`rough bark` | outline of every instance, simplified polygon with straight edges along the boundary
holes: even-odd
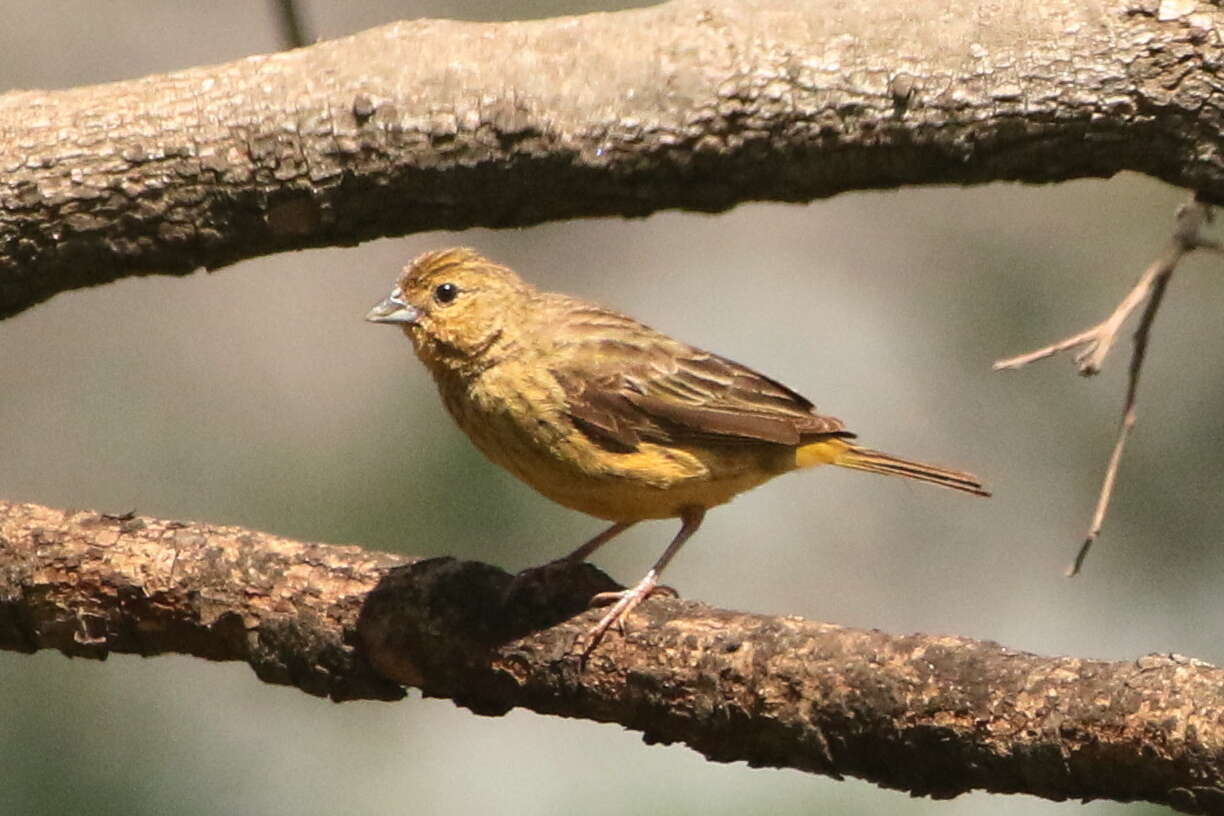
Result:
[[[30,652],[51,647],[70,655],[103,658],[111,651],[151,654],[174,652],[249,662],[262,679],[337,698],[398,699],[403,683],[491,716],[518,706],[558,715],[621,723],[655,743],[683,742],[713,760],[788,767],[834,776],[851,775],[920,795],[951,797],[971,789],[1027,793],[1051,799],[1094,798],[1163,802],[1186,812],[1224,813],[1224,670],[1186,658],[1160,654],[1125,662],[1042,657],[963,638],[857,630],[791,618],[766,618],[670,599],[650,599],[631,618],[627,636],[610,635],[584,664],[569,648],[599,613],[581,613],[591,592],[611,587],[608,579],[587,565],[546,568],[518,581],[492,566],[449,559],[417,560],[287,540],[241,529],[76,512],[0,502],[0,649]]]
[[[426,21],[400,23],[293,51],[107,85],[58,91],[17,91],[0,96],[0,319],[61,291],[136,274],[184,274],[268,253],[434,229],[513,226],[580,216],[640,216],[666,207],[718,211],[747,200],[805,201],[847,190],[926,183],[1047,182],[1135,169],[1224,201],[1219,67],[1224,10],[1187,0],[1010,0],[969,6],[949,0],[808,0],[673,0],[658,7],[556,20],[490,24]]]

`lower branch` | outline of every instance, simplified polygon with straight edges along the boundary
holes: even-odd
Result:
[[[545,567],[519,580],[489,565],[444,559],[417,560],[287,540],[235,528],[103,515],[0,502],[0,649],[30,652],[51,647],[70,655],[104,658],[109,652],[181,652],[214,659],[248,661],[262,679],[340,698],[397,699],[406,684],[491,716],[520,706],[544,713],[618,723],[643,732],[647,742],[683,742],[713,760],[793,768],[834,776],[851,775],[916,794],[948,798],[973,789],[1028,793],[1050,799],[1094,798],[1165,803],[1186,812],[1224,813],[1224,670],[1176,655],[1150,656],[1125,662],[1040,657],[965,638],[857,630],[796,619],[749,615],[667,598],[651,598],[630,616],[627,635],[610,635],[584,662],[570,647],[599,611],[584,612],[590,594],[613,585],[587,564]]]

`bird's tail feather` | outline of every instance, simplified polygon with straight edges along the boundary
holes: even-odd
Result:
[[[900,476],[926,482],[980,496],[991,496],[978,478],[970,473],[955,471],[912,460],[903,459],[880,451],[859,447],[840,439],[827,439],[802,446],[796,450],[796,466],[801,467],[822,464],[829,464],[874,473]]]

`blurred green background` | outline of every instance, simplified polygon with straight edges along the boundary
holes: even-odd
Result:
[[[1155,330],[1135,432],[1104,534],[1080,579],[1062,578],[1089,516],[1119,415],[1128,342],[1100,378],[1082,381],[1062,358],[1010,375],[990,373],[991,360],[1050,342],[1098,320],[1114,305],[1165,240],[1180,192],[1138,176],[1040,188],[929,189],[841,196],[809,206],[749,205],[719,216],[667,213],[642,220],[585,220],[514,231],[423,234],[343,249],[285,254],[186,279],[137,279],[63,295],[0,324],[0,497],[60,506],[239,524],[294,537],[425,555],[454,554],[517,569],[563,554],[600,528],[600,523],[551,504],[482,460],[453,426],[403,338],[361,320],[407,259],[426,249],[469,243],[539,284],[596,299],[779,378],[848,422],[873,447],[976,471],[996,490],[990,502],[846,471],[790,475],[713,513],[666,577],[687,596],[734,608],[903,632],[957,633],[1041,653],[1127,660],[1157,650],[1224,662],[1219,625],[1224,444],[1220,429],[1224,294],[1217,261],[1192,259],[1177,276]],[[649,747],[621,728],[519,713],[482,719],[441,700],[335,704],[258,682],[247,667],[178,657],[114,657],[105,663],[0,652],[0,813],[17,814],[644,813],[1144,814],[1164,809],[976,794],[945,803],[792,772],[712,764],[682,747]],[[90,84],[276,50],[278,30],[266,3],[72,2],[7,4],[0,34],[0,89]],[[324,38],[395,19],[426,16],[490,19],[586,12],[611,3],[503,2],[302,3],[307,23]],[[671,522],[638,526],[595,560],[621,581],[637,580],[675,530]]]

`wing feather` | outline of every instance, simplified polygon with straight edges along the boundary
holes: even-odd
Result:
[[[632,450],[642,441],[665,443],[741,443],[761,442],[794,446],[814,436],[852,437],[839,420],[818,414],[810,401],[779,382],[741,364],[679,342],[625,316],[601,309],[575,310],[559,332],[547,364],[565,394],[568,413],[578,429],[594,440],[613,449]]]

